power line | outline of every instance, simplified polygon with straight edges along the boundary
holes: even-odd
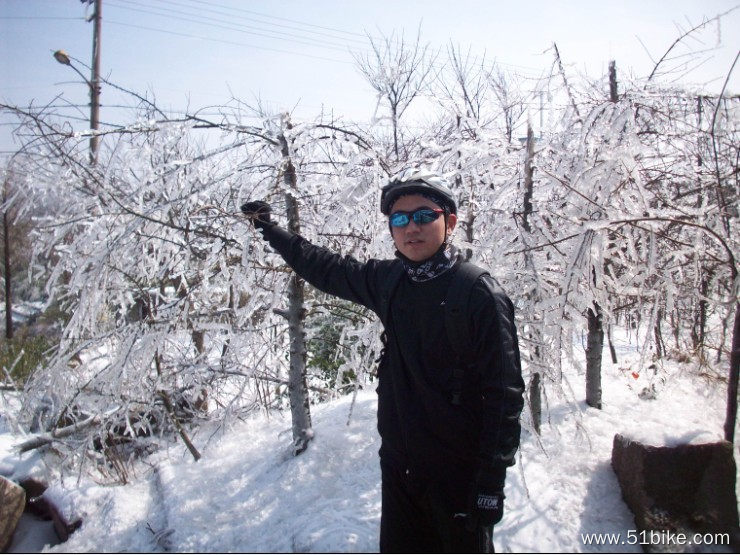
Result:
[[[150,6],[133,0],[111,0],[115,2],[121,2],[144,7],[148,9],[128,7],[114,4],[117,8],[130,10],[141,13],[148,13],[153,15],[179,19],[202,25],[236,31],[269,38],[297,43],[349,53],[350,45],[339,45],[300,35],[287,35],[293,39],[286,39],[284,34],[277,36],[269,29],[257,28],[271,34],[266,34],[258,31],[249,33],[243,28],[234,27],[230,22],[222,19],[206,17],[200,14],[194,14],[177,10],[169,10],[165,8],[153,8],[157,10],[165,10],[160,12],[151,11]],[[205,36],[198,36],[186,33],[178,33],[182,36],[247,47],[315,58],[338,63],[353,64],[353,61],[338,60],[294,51],[242,43],[223,39],[216,39]],[[496,65],[525,70],[524,74],[539,70],[495,60],[490,63],[492,67]],[[248,13],[258,13],[222,5],[211,2],[198,2],[229,10]],[[173,0],[155,0],[161,3],[190,8]],[[308,26],[314,26],[295,20],[290,20],[273,16],[264,16],[260,13],[260,17],[275,17],[275,19],[285,20]],[[151,31],[178,34],[177,32],[166,30],[140,26]],[[363,36],[358,33],[354,33],[333,28],[327,28],[350,35]],[[205,10],[209,13],[215,13],[228,16],[229,14],[214,10]],[[198,18],[174,16],[173,11],[177,14],[181,14]],[[253,19],[242,16],[232,16],[242,19],[253,21]],[[332,35],[326,35],[332,39],[344,40]],[[132,24],[113,22],[123,25],[128,25],[136,27]],[[281,25],[270,22],[266,22],[267,25]],[[368,35],[363,40],[373,39]],[[212,21],[219,23],[208,23],[205,19]],[[245,26],[250,29],[256,29],[251,26]],[[300,29],[304,31],[313,32],[315,31]],[[352,38],[353,42],[359,40]],[[195,0],[184,0],[191,2]]]
[[[127,23],[106,19],[106,23],[110,24],[156,32],[159,32],[172,35],[232,45],[276,52],[293,55],[302,56],[336,63],[351,64],[354,62],[340,60],[293,51],[245,43],[220,39],[163,29]]]
[[[365,39],[367,38],[365,34],[340,29],[307,23],[301,21],[267,14],[241,8],[236,8],[203,0],[184,0],[196,4],[200,7],[205,4],[221,8],[254,15],[267,19],[274,19],[309,27],[337,32],[358,37]]]
[[[356,33],[335,29],[326,28],[313,25],[292,20],[288,20],[301,26],[280,24],[269,21],[262,21],[267,18],[258,19],[247,16],[230,14],[222,11],[203,8],[203,4],[207,4],[226,9],[238,12],[255,13],[248,10],[244,10],[216,4],[209,2],[204,2],[196,0],[198,10],[226,16],[231,19],[236,18],[248,21],[270,25],[270,26],[306,32],[344,41],[351,41],[366,44],[367,37]],[[179,2],[172,0],[154,0],[160,3],[190,8]],[[322,29],[321,31],[316,31],[312,29],[302,27],[316,27]],[[343,37],[339,37],[335,33],[343,33],[349,36]],[[326,30],[331,30],[333,33],[327,33]],[[285,20],[282,18],[274,18],[276,19]]]
[[[0,91],[4,91],[22,89],[46,88],[51,88],[49,87],[56,86],[46,83],[40,83],[42,84],[30,85],[4,86],[0,86]]]
[[[75,20],[84,21],[84,18],[80,17],[72,17],[50,16],[0,16],[0,19],[5,20]]]
[[[176,108],[162,108],[158,106],[158,110],[163,113],[168,114],[182,116],[187,116],[195,114],[199,116],[206,116],[210,117],[217,116],[223,116],[225,112],[228,112],[228,106],[224,106],[224,111],[208,111],[198,110],[194,112]],[[89,108],[89,103],[85,104],[62,104],[42,105],[43,110],[52,108],[57,109],[76,109]],[[108,109],[141,111],[143,107],[130,105],[114,104],[100,104],[100,107]],[[64,114],[60,112],[51,113],[46,115],[57,117],[64,118],[73,117]],[[40,108],[41,106],[18,106],[17,108],[28,111]],[[121,125],[123,124],[113,124],[110,123],[106,125]],[[253,118],[258,120],[261,118],[255,117]],[[4,124],[1,121],[0,125]]]
[[[143,4],[134,0],[108,0],[115,2],[120,2],[144,7],[139,9],[113,4],[119,8],[144,13],[189,21],[194,23],[246,33],[244,28],[234,27],[232,21],[204,16],[200,13],[196,14],[179,10],[173,10],[166,8],[152,8],[163,11],[154,12],[149,4]],[[350,40],[354,42],[366,44],[367,40],[381,40],[368,35],[332,28],[318,26],[290,19],[258,14],[262,17],[288,21],[306,26],[327,29],[360,38],[347,39],[330,34],[274,23],[267,21],[263,22],[252,18],[238,15],[232,16],[226,12],[206,9],[206,12],[244,20],[297,30],[304,32],[315,33],[340,41]],[[368,48],[358,48],[348,44],[339,44],[301,35],[281,34],[275,37],[274,31],[257,26],[258,31],[251,34],[279,40],[285,40],[319,47],[347,52],[350,48],[368,53]],[[492,64],[523,70],[528,74],[539,69],[493,60]],[[206,4],[238,12],[251,13],[259,13],[209,2],[199,2],[199,11],[203,11],[200,4]],[[191,7],[173,0],[156,0],[157,2],[182,7],[188,9]],[[242,26],[249,29],[256,29],[252,26]],[[205,20],[213,21],[217,23],[209,23]],[[184,0],[192,2],[197,0]],[[284,37],[292,37],[292,40]],[[177,16],[172,14],[182,14]]]
[[[354,62],[340,60],[293,51],[221,39],[181,32],[116,21],[105,20],[109,23],[116,25],[196,39],[288,54],[323,60],[338,63],[352,64]],[[163,13],[128,7],[113,4],[116,7],[140,13],[148,13],[159,16],[173,17],[198,24],[244,32],[243,29],[205,22],[204,19],[224,23],[228,23],[221,19],[207,17],[177,10],[173,10]],[[212,2],[196,2],[200,5],[204,4],[238,12],[256,14],[263,18],[271,18],[294,23],[300,25],[339,32],[351,36],[367,38],[359,33],[355,33],[338,29],[310,24],[295,20],[262,14],[248,10],[233,8]],[[301,37],[313,42],[324,48],[337,49],[337,48],[310,37]],[[319,32],[308,29],[299,29],[299,30],[326,36],[340,40],[344,39],[327,33]],[[170,0],[155,0],[161,3],[188,8],[192,7]],[[139,6],[150,7],[133,0],[110,0],[114,2],[120,2]],[[294,26],[282,25],[270,22],[257,22],[287,28],[298,29]],[[110,105],[105,108],[113,108],[136,109],[139,107],[129,107]],[[222,15],[229,15],[216,10],[206,9],[206,13],[212,13]],[[173,16],[172,11],[176,13],[195,17],[200,19]],[[232,17],[252,21],[256,21],[252,18],[238,15]],[[262,34],[262,36],[284,40],[289,40],[282,37],[277,37]],[[61,19],[84,20],[84,18],[49,18],[53,19]],[[171,110],[167,112],[185,114],[188,112]],[[346,40],[359,41],[356,37]],[[154,7],[155,11],[162,9]],[[190,2],[195,0],[184,0]]]
[[[178,2],[188,2],[197,5],[198,9],[202,9],[202,5],[208,5],[237,12],[252,14],[267,20],[269,20],[264,22],[270,25],[278,25],[269,21],[270,19],[288,22],[303,26],[327,30],[352,36],[356,38],[350,40],[361,42],[365,42],[369,39],[376,40],[383,40],[384,37],[374,37],[368,33],[362,33],[331,27],[327,27],[308,23],[294,19],[285,18],[245,9],[228,6],[214,2],[203,0],[153,0],[155,1],[178,5],[183,5]],[[540,68],[535,68],[496,60],[495,64],[523,70],[534,71],[540,71]],[[476,57],[481,57],[481,55],[476,54]]]
[[[342,60],[309,54],[292,50],[288,50],[222,39],[218,39],[205,36],[140,25],[131,24],[107,19],[108,23],[162,33],[231,45],[276,52],[293,55],[307,57],[331,62],[354,65],[354,61]],[[192,22],[215,27],[219,27],[246,33],[243,29],[200,22],[192,19],[173,16],[170,14],[164,14],[120,6],[117,7],[145,13],[150,13],[154,15],[165,15]],[[344,49],[320,44],[310,43],[299,40],[291,41],[334,50],[345,51]],[[272,38],[276,38],[279,40],[289,40],[282,37],[276,37],[259,33],[251,33]],[[506,65],[513,67],[523,67],[496,61],[491,64]]]
[[[247,25],[236,26],[231,22],[224,20],[186,12],[163,9],[165,11],[154,11],[148,6],[132,0],[112,0],[116,2],[120,2],[144,7],[136,8],[115,3],[111,5],[115,8],[122,9],[180,20],[216,28],[229,30],[246,34],[274,39],[345,52],[349,49],[348,45],[328,42],[310,37],[275,32],[261,28]],[[154,10],[161,10],[155,6]]]

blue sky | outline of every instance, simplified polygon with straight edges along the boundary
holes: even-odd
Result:
[[[551,44],[555,41],[569,72],[603,76],[609,60],[615,58],[619,71],[647,76],[654,63],[683,30],[739,5],[736,0],[544,1],[517,2],[458,0],[353,2],[334,0],[235,1],[231,0],[103,0],[102,70],[107,79],[138,92],[154,91],[159,103],[174,112],[222,104],[234,96],[253,105],[258,100],[272,110],[293,110],[295,117],[312,117],[325,110],[355,121],[365,121],[374,113],[374,94],[355,69],[350,50],[367,50],[366,31],[375,36],[397,32],[413,38],[420,23],[423,40],[443,49],[451,42],[523,75],[537,77],[552,64]],[[0,84],[0,99],[16,105],[46,104],[59,95],[81,107],[68,111],[84,119],[87,115],[87,87],[73,71],[55,62],[51,53],[59,48],[90,64],[92,24],[84,21],[85,5],[78,0],[0,0],[0,56],[3,78]],[[691,47],[708,49],[720,45],[701,67],[684,77],[685,83],[707,84],[708,91],[718,92],[740,46],[740,8],[723,18],[721,25],[711,24]],[[101,120],[120,122],[124,113],[108,107],[123,102],[119,94],[103,88]],[[0,151],[13,150],[7,124],[0,126]],[[737,93],[740,68],[736,68],[729,86]]]

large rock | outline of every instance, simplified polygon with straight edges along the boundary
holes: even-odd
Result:
[[[47,486],[43,483],[33,478],[27,478],[20,481],[19,485],[25,490],[26,501],[25,510],[43,520],[52,521],[54,530],[61,543],[67,541],[70,535],[76,531],[82,524],[81,519],[77,519],[72,522],[69,522],[55,504],[44,496]]]
[[[645,445],[617,434],[613,441],[612,465],[617,476],[624,500],[635,515],[635,521],[638,531],[680,532],[690,535],[696,532],[728,534],[732,545],[736,550],[739,536],[737,502],[735,493],[736,471],[732,445],[728,442],[670,447]]]
[[[34,478],[29,477],[20,481],[19,485],[24,489],[26,496],[25,510],[36,516],[45,520],[51,520],[51,516],[48,509],[46,501],[41,497],[47,488],[46,484]]]
[[[48,507],[56,534],[62,543],[67,541],[72,533],[73,533],[82,525],[82,519],[77,519],[71,522],[69,522],[53,503],[48,502]]]
[[[0,477],[0,552],[4,552],[9,548],[14,533],[25,506],[25,491],[20,486],[1,476]]]

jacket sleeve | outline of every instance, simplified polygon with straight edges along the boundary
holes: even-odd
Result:
[[[342,256],[332,252],[325,248],[314,245],[300,236],[275,225],[261,230],[264,237],[269,243],[283,258],[288,265],[302,278],[321,291],[362,305],[378,313],[381,292],[379,291],[378,280],[386,268],[388,261],[371,260],[366,263],[361,263],[349,256]]]
[[[514,458],[520,442],[520,426],[519,419],[523,406],[524,383],[522,377],[517,333],[514,320],[514,308],[512,302],[500,289],[490,277],[484,276],[475,284],[471,297],[472,319],[472,330],[476,370],[480,377],[482,401],[481,430],[479,449],[480,466],[478,475],[489,484],[503,490],[506,468],[514,464]]]

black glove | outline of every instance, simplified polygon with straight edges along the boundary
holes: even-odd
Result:
[[[276,224],[271,219],[271,207],[266,201],[250,201],[245,203],[241,206],[241,210],[244,215],[251,218],[255,227],[260,228],[270,227]]]
[[[483,470],[479,471],[471,489],[468,528],[473,530],[479,527],[489,527],[500,522],[503,516],[505,496],[503,490],[505,479],[506,467],[499,469]]]
[[[504,508],[504,501],[505,497],[502,492],[487,493],[479,492],[476,498],[473,512],[474,518],[479,526],[488,527],[500,522],[503,516]]]

